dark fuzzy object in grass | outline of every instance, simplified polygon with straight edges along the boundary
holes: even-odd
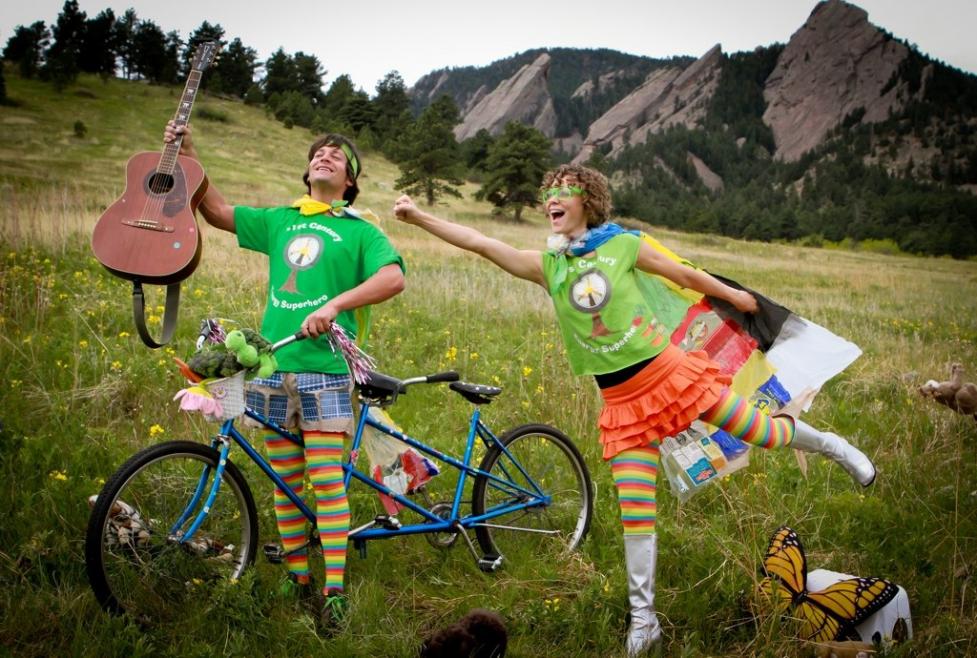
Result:
[[[473,609],[460,620],[436,632],[423,643],[419,654],[421,658],[444,658],[462,656],[470,656],[474,658],[500,658],[505,655],[508,639],[507,633],[502,618],[495,612],[483,609]]]

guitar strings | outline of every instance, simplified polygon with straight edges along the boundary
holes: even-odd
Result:
[[[157,163],[149,182],[149,192],[151,193],[144,204],[140,218],[158,225],[166,199],[167,193],[175,188],[175,177],[176,171],[179,166],[178,153],[173,156],[172,172],[167,174],[160,171],[166,154],[166,149],[176,145],[180,140],[179,136],[177,140],[166,146]],[[189,103],[192,103],[201,75],[196,71],[192,71],[188,77],[184,92],[180,102],[181,106],[188,101],[188,91],[190,95]],[[179,118],[179,108],[174,118]],[[166,189],[169,184],[170,190]]]

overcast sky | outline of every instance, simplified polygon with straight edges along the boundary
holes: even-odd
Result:
[[[528,49],[543,47],[609,48],[645,56],[701,55],[718,42],[729,53],[785,41],[801,27],[815,5],[815,0],[687,0],[683,2],[646,0],[613,0],[546,2],[527,0],[493,0],[485,2],[422,0],[368,0],[335,2],[327,0],[282,0],[266,3],[219,0],[128,0],[79,0],[80,8],[91,17],[109,6],[119,15],[132,6],[140,19],[154,20],[164,31],[177,30],[184,39],[205,20],[222,25],[227,41],[237,37],[257,51],[261,62],[281,46],[290,54],[300,51],[316,55],[327,70],[326,83],[343,73],[349,74],[356,85],[373,95],[377,81],[391,70],[398,70],[409,87],[426,73],[442,67],[481,66]],[[854,3],[868,11],[870,21],[900,38],[916,44],[924,53],[968,72],[977,72],[977,53],[972,32],[977,24],[977,0],[864,0]],[[16,26],[41,20],[53,24],[65,0],[3,0],[0,9],[0,37],[5,44]]]

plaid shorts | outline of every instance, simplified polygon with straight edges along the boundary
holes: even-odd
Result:
[[[350,376],[318,373],[276,373],[268,378],[254,378],[247,384],[246,403],[248,407],[285,428],[331,432],[352,432],[353,410],[351,397],[352,381]],[[250,427],[261,427],[258,423],[245,416],[245,424]]]

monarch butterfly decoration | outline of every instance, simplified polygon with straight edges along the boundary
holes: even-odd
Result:
[[[759,592],[772,602],[779,615],[792,611],[791,616],[801,622],[800,637],[818,643],[862,639],[854,628],[894,599],[899,592],[899,587],[890,581],[878,578],[855,577],[838,581],[819,591],[807,591],[807,560],[796,531],[782,525],[772,536],[760,570],[765,576],[758,585]]]

